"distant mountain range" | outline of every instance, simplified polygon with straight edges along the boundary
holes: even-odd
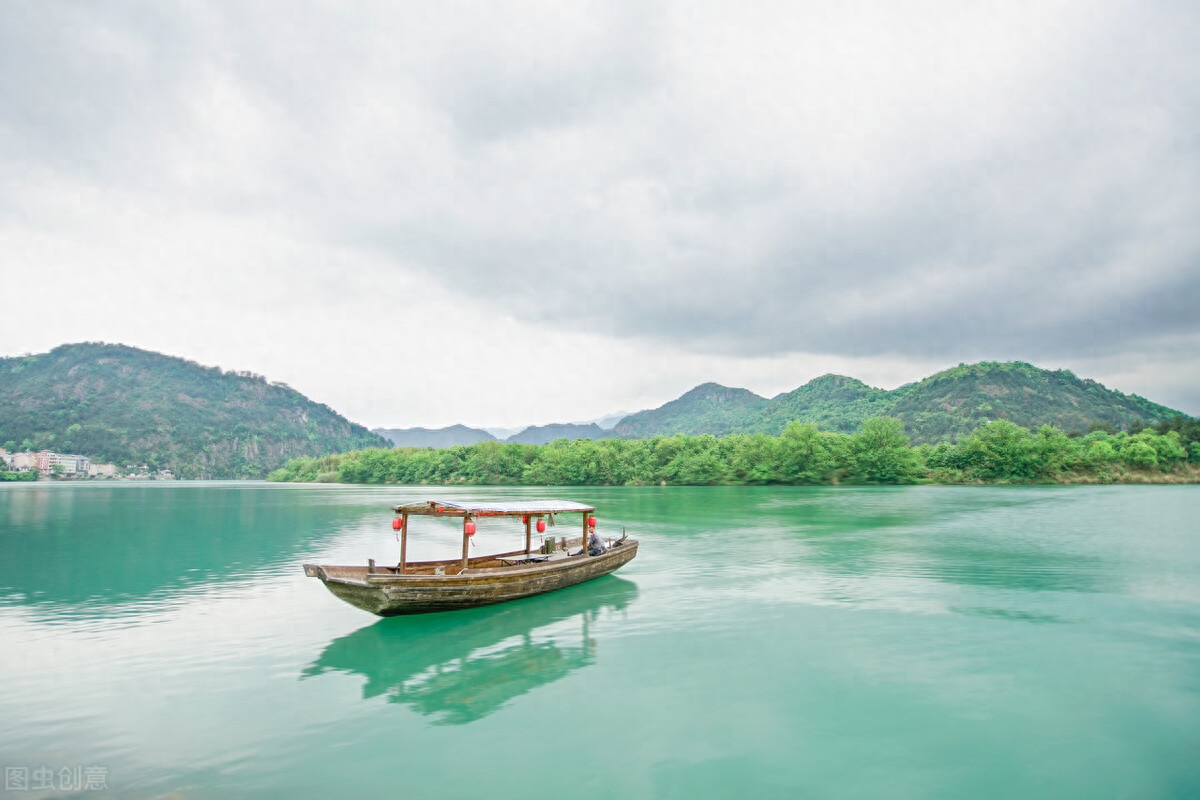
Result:
[[[180,478],[259,478],[296,456],[315,456],[373,447],[446,447],[498,440],[486,430],[458,425],[440,429],[365,429],[287,386],[247,372],[233,372],[127,346],[89,343],[63,345],[45,354],[0,359],[0,446],[9,450],[42,449],[78,453],[99,461],[169,468]],[[1069,432],[1098,425],[1122,430],[1136,421],[1152,423],[1181,416],[1179,412],[1135,395],[1125,395],[1065,370],[1049,371],[1021,362],[986,362],[947,369],[918,382],[887,391],[845,376],[825,375],[769,400],[744,389],[705,383],[655,409],[625,415],[611,430],[594,422],[531,426],[507,438],[507,442],[542,444],[561,438],[638,438],[658,435],[756,433],[778,434],[793,419],[826,429],[851,433],[868,417],[887,415],[901,419],[913,443],[958,439],[988,420],[1007,419],[1030,429],[1049,423]]]
[[[1066,431],[1085,431],[1094,424],[1125,428],[1136,420],[1155,422],[1181,416],[1180,412],[1142,398],[1111,390],[1092,380],[1079,378],[1067,370],[1050,371],[1022,362],[985,362],[955,367],[890,391],[875,388],[847,376],[825,375],[769,400],[745,390],[705,383],[661,407],[627,416],[614,429],[624,438],[679,434],[780,433],[790,420],[812,423],[825,430],[852,432],[868,417],[889,416],[901,419],[913,443],[955,440],[992,419],[1007,419],[1029,429],[1050,423]]]
[[[10,450],[42,449],[79,454],[121,466],[146,464],[153,469],[169,468],[180,478],[261,478],[290,459],[304,455],[317,456],[354,449],[389,446],[387,441],[287,386],[247,372],[228,372],[181,359],[122,345],[87,343],[62,345],[45,354],[0,359],[0,446]]]
[[[397,447],[426,447],[441,448],[459,445],[469,445],[487,441],[502,441],[506,443],[545,444],[560,438],[575,439],[590,439],[611,438],[617,435],[611,430],[607,430],[594,423],[563,423],[527,427],[502,440],[486,430],[458,425],[437,429],[416,428],[400,429],[377,428],[371,431],[389,440]]]
[[[575,439],[592,439],[613,438],[616,434],[611,430],[607,430],[594,423],[582,424],[569,423],[565,424],[552,424],[540,426],[532,426],[504,441],[511,443],[534,444],[545,444],[560,438]]]
[[[641,438],[659,435],[757,433],[779,434],[792,420],[815,424],[825,430],[853,432],[866,417],[893,416],[902,420],[913,443],[955,440],[991,419],[1008,419],[1028,429],[1050,423],[1066,431],[1084,431],[1095,425],[1124,429],[1136,420],[1155,423],[1182,413],[1135,395],[1127,395],[1065,370],[1050,371],[1022,362],[983,362],[955,367],[890,391],[872,387],[856,379],[838,375],[820,376],[790,392],[767,399],[747,390],[706,382],[659,407],[624,416],[610,431],[599,426],[574,424],[533,426],[502,441],[541,444],[560,438]],[[475,439],[454,442],[464,444],[497,439],[486,431],[455,426],[421,436],[416,428],[405,431],[375,431],[399,443],[398,433],[407,436],[405,446],[449,446],[436,443],[444,431],[468,430]]]
[[[458,424],[434,430],[422,427],[408,428],[375,428],[370,431],[388,440],[396,447],[439,448],[470,445],[485,441],[497,441],[497,438],[485,430]]]

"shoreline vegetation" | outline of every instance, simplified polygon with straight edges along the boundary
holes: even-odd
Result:
[[[0,447],[11,452],[79,453],[98,463],[135,467],[181,479],[259,479],[282,467],[309,480],[394,481],[522,484],[561,481],[620,484],[681,483],[806,483],[911,481],[909,470],[896,479],[863,471],[862,453],[847,450],[865,420],[888,416],[899,421],[912,446],[962,440],[982,424],[1001,419],[1031,430],[1050,423],[1065,431],[1087,432],[1094,424],[1132,433],[1188,416],[1134,394],[1127,395],[1063,369],[1048,370],[1023,362],[961,364],[889,391],[872,387],[854,378],[830,374],[814,378],[794,390],[768,399],[743,388],[704,383],[656,408],[623,415],[611,429],[573,424],[530,426],[500,444],[568,448],[566,455],[552,449],[454,450],[451,445],[470,448],[493,436],[457,425],[443,430],[387,429],[386,439],[287,386],[250,372],[226,370],[122,345],[80,343],[62,345],[42,354],[0,359]],[[818,463],[796,466],[775,453],[789,423],[810,424],[850,439],[818,442],[838,460],[832,467]],[[434,447],[439,455],[391,455],[394,464],[351,470],[356,458],[297,469],[288,460],[398,446],[418,450]],[[1134,459],[1118,469],[1082,470],[1097,478],[1159,476]],[[747,449],[761,453],[774,466],[748,465]],[[612,447],[569,443],[586,440],[624,440]]]
[[[1007,420],[990,421],[954,443],[911,445],[901,421],[888,416],[866,419],[854,434],[824,431],[811,424],[791,422],[781,434],[679,435],[640,439],[558,440],[544,446],[490,442],[441,449],[423,448],[363,449],[330,456],[295,458],[268,476],[270,481],[375,484],[580,486],[585,485],[808,485],[1196,483],[1200,481],[1200,421],[1182,417],[1146,428],[1135,423],[1127,432],[1100,425],[1086,434],[1069,434],[1049,424],[1032,431]]]

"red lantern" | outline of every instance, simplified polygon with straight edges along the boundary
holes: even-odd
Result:
[[[597,518],[594,516],[589,516],[587,520],[589,527],[595,527],[597,524]]]
[[[524,524],[528,524],[529,522],[529,516],[527,515],[523,515],[522,518],[522,523]]]
[[[476,534],[476,523],[472,520],[467,520],[464,524],[464,533],[469,536]]]
[[[536,529],[539,534],[546,532],[546,521],[542,519],[538,519],[536,523]]]
[[[392,527],[394,531],[400,531],[403,526],[403,521],[401,517],[394,517],[392,523]]]

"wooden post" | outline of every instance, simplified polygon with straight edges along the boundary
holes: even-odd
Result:
[[[532,517],[527,515],[525,518],[525,542],[526,548],[525,552],[527,557],[530,555],[531,549],[531,529]]]
[[[588,512],[584,512],[582,516],[583,524],[582,546],[581,555],[587,555],[588,539]]]
[[[402,515],[401,540],[401,544],[400,561],[398,571],[401,575],[405,572],[406,562],[407,527],[408,519],[408,513],[404,512]]]
[[[466,524],[471,519],[469,515],[464,515],[463,545],[461,571],[465,571],[468,567],[469,553],[469,537],[466,532]]]

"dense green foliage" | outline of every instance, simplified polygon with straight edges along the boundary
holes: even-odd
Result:
[[[1086,432],[1092,425],[1101,424],[1124,430],[1134,425],[1167,421],[1183,415],[1179,412],[1140,397],[1108,389],[1096,381],[1079,378],[1068,370],[1043,370],[1022,362],[986,363],[954,367],[889,393],[895,398],[885,412],[903,420],[914,441],[929,442],[960,438],[970,433],[985,421],[1005,419],[1027,429],[1049,424],[1068,432]]]
[[[796,420],[813,423],[824,430],[834,430],[848,433],[857,430],[862,421],[871,417],[887,415],[892,403],[892,394],[884,390],[871,387],[856,379],[837,375],[826,375],[817,378],[791,392],[775,396],[763,410],[759,418],[751,423],[752,427],[763,432],[778,432],[789,422]]]
[[[966,481],[1140,480],[1173,475],[1197,460],[1197,422],[1135,395],[1125,395],[1061,370],[1052,372],[1018,362],[963,365],[889,392],[850,378],[828,375],[768,401],[746,390],[705,384],[660,408],[626,416],[607,440],[596,426],[547,427],[537,432],[582,431],[598,438],[545,444],[488,442],[439,450],[408,448],[381,450],[388,442],[280,383],[119,345],[67,344],[43,355],[0,359],[0,445],[9,450],[47,449],[84,454],[97,461],[171,469],[180,478],[259,477],[286,462],[277,479],[363,482],[537,484],[901,483],[919,480]],[[17,477],[0,471],[0,481]]]
[[[0,445],[11,451],[46,449],[85,455],[97,462],[169,468],[180,478],[260,478],[293,457],[322,455],[356,448],[385,446],[387,441],[346,420],[327,406],[315,403],[286,385],[269,383],[262,376],[232,372],[126,346],[91,343],[60,346],[46,354],[0,359]]]
[[[1180,418],[1136,433],[1099,431],[1073,437],[1050,425],[1033,432],[1004,419],[987,423],[958,442],[913,447],[896,418],[876,417],[865,420],[854,434],[822,431],[810,423],[789,422],[781,435],[747,434],[656,437],[638,440],[560,440],[541,446],[492,442],[441,449],[369,449],[321,458],[297,458],[270,476],[272,480],[360,483],[526,485],[653,485],[899,483],[925,482],[962,483],[1099,482],[1128,481],[1144,482],[1195,481],[1200,474],[1200,423]]]
[[[35,481],[39,478],[37,470],[17,471],[10,471],[4,463],[0,461],[0,482],[31,481]]]
[[[887,415],[899,419],[912,442],[923,443],[958,440],[989,421],[1005,419],[1029,429],[1049,423],[1065,431],[1083,433],[1097,423],[1128,430],[1132,425],[1168,421],[1180,413],[1135,395],[1125,395],[1065,370],[1049,371],[1022,362],[982,363],[955,367],[891,391],[873,388],[855,379],[833,375],[822,376],[793,391],[767,400],[747,391],[706,384],[657,409],[629,415],[616,426],[616,434],[629,438],[676,434],[781,433],[790,421],[810,422],[825,430],[852,433],[866,419]]]

